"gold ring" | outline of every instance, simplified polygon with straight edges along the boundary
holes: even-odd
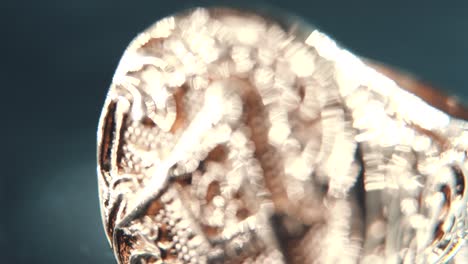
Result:
[[[431,87],[393,69],[359,57],[342,48],[321,31],[297,22],[243,10],[220,8],[199,8],[164,18],[137,36],[127,48],[117,68],[104,105],[98,129],[98,178],[102,217],[107,236],[119,263],[447,263],[466,263],[467,211],[467,183],[468,111],[454,99],[441,94]]]

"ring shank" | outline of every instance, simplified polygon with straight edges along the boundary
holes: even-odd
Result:
[[[409,92],[413,93],[432,106],[456,118],[468,120],[468,108],[464,105],[455,97],[442,93],[443,89],[437,88],[415,77],[408,74],[374,61],[369,60],[365,60],[365,63],[379,72],[393,80],[401,87]]]

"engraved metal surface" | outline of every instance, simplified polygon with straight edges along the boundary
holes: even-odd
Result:
[[[98,177],[102,216],[107,235],[119,263],[446,263],[467,263],[465,241],[467,234],[467,171],[468,123],[432,106],[337,45],[325,35],[297,24],[286,24],[247,12],[228,9],[195,9],[160,21],[136,37],[125,52],[118,66],[103,109],[98,131]],[[452,258],[461,247],[463,252]]]

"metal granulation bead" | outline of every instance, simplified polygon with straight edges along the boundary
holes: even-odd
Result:
[[[284,24],[249,12],[229,9],[196,9],[161,20],[136,37],[126,50],[118,66],[104,106],[98,130],[98,157],[99,191],[103,221],[108,238],[119,263],[444,263],[468,263],[464,241],[467,235],[467,168],[468,126],[466,122],[434,107],[414,94],[399,87],[396,83],[336,44],[321,32],[312,29],[307,36],[304,25]]]

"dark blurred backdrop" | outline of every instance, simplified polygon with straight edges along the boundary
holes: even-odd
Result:
[[[114,263],[114,259],[105,238],[100,219],[95,168],[96,127],[107,89],[120,56],[131,39],[139,32],[161,17],[183,8],[214,2],[141,0],[133,1],[111,0],[71,0],[9,1],[5,0],[1,2],[0,72],[2,123],[1,127],[0,218],[0,263]],[[267,3],[303,17],[358,54],[379,60],[411,72],[461,98],[468,98],[468,1],[407,1],[408,3],[392,1],[328,1],[300,0],[272,1]],[[219,4],[230,3],[222,0]]]

